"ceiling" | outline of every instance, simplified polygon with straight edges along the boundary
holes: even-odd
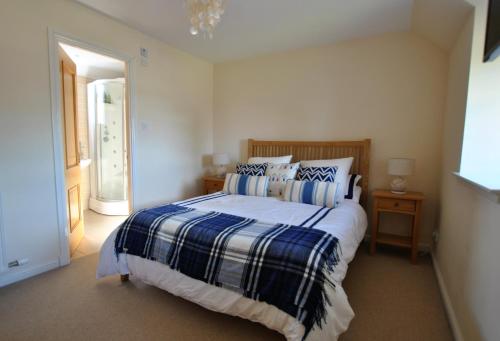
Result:
[[[446,50],[450,49],[453,45],[468,15],[471,11],[473,7],[469,2],[460,0],[416,0],[414,5],[412,19],[412,30],[427,38],[442,48]]]
[[[457,23],[462,23],[465,11],[471,7],[462,0],[283,0],[227,0],[226,11],[216,29],[212,40],[199,36],[190,36],[189,31],[189,20],[186,7],[183,0],[75,0],[116,19],[132,27],[193,55],[215,63],[244,58],[265,54],[328,44],[390,32],[400,31],[417,30],[443,48],[448,48],[457,32]]]
[[[77,67],[77,74],[94,80],[99,79],[108,79],[124,77],[125,73],[125,63],[119,60],[76,47],[61,43],[59,44],[76,65]]]

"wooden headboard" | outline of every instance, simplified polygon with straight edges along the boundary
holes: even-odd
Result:
[[[369,174],[370,148],[371,140],[367,139],[356,141],[314,141],[310,142],[298,141],[264,141],[248,139],[248,157],[267,157],[289,155],[293,155],[292,161],[295,162],[302,160],[309,160],[328,159],[350,157],[354,157],[351,173],[362,175],[361,185],[362,191],[360,202],[366,209],[368,196]]]

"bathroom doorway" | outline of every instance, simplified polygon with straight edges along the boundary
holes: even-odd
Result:
[[[63,195],[65,216],[61,217],[65,230],[66,243],[61,243],[61,265],[69,263],[69,260],[98,252],[106,237],[125,220],[131,210],[131,144],[130,109],[131,89],[128,77],[130,73],[129,59],[119,57],[88,44],[55,35],[56,40],[51,42],[57,51],[57,70],[53,70],[53,58],[51,54],[51,71],[58,71],[59,107],[59,120],[61,149],[64,168],[63,179]],[[62,180],[57,176],[58,184]],[[55,139],[53,144],[57,147]],[[66,253],[63,246],[67,247]]]
[[[98,213],[106,215],[128,215],[129,211],[128,199],[127,164],[126,119],[125,90],[125,79],[124,75],[114,78],[87,79],[85,100],[87,106],[88,140],[89,173],[90,189],[88,200],[90,209]]]

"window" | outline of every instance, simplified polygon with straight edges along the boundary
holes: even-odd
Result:
[[[487,8],[476,7],[472,41],[471,60],[469,75],[469,83],[461,162],[459,175],[491,191],[500,191],[500,57],[488,62],[483,62],[483,56],[486,28]]]

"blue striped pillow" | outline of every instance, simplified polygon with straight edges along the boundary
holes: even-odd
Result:
[[[338,183],[332,182],[306,181],[288,180],[286,184],[284,194],[283,196],[286,201],[296,202],[320,206],[324,206],[334,208],[338,206]]]
[[[301,166],[298,171],[297,175],[297,179],[303,181],[315,181],[330,182],[334,182],[335,178],[338,168],[337,166],[325,167],[303,167]]]
[[[236,194],[252,196],[267,196],[269,185],[269,176],[259,176],[241,175],[232,173],[228,173],[226,176],[223,191],[228,194]]]

